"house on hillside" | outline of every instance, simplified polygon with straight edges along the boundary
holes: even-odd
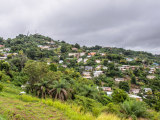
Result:
[[[91,72],[84,72],[82,73],[83,77],[84,78],[91,79],[92,77],[91,76]]]
[[[96,52],[92,52],[88,53],[88,56],[92,56],[96,55]]]
[[[153,75],[148,75],[147,78],[149,79],[153,79],[157,76]]]
[[[93,69],[93,67],[91,66],[85,66],[85,71],[92,71]]]
[[[88,60],[86,57],[83,61],[85,62],[83,63],[87,63],[87,59]]]
[[[94,71],[93,75],[95,76],[93,77],[97,77],[103,74],[103,71]]]
[[[101,56],[106,56],[106,53],[100,53]]]
[[[111,92],[112,91],[111,87],[101,87],[103,91],[105,91],[108,92],[106,91]]]
[[[144,88],[144,92],[146,93],[151,92],[152,94],[152,89],[150,88]]]
[[[5,45],[0,45],[0,48],[3,48],[4,46]]]
[[[84,59],[80,58],[77,60],[78,63],[82,61]]]
[[[115,82],[117,83],[125,81],[125,79],[123,78],[115,78]]]
[[[130,93],[137,94],[140,92],[140,89],[130,89]]]
[[[73,51],[78,51],[78,49],[76,48],[72,48]]]
[[[79,53],[81,57],[85,55],[87,53],[84,52],[80,52],[82,53]]]
[[[136,99],[138,101],[142,101],[142,97],[135,95],[129,94],[129,97],[132,98]]]
[[[100,63],[102,62],[99,60],[95,60],[95,62],[99,64]]]

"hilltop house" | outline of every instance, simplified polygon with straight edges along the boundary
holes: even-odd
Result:
[[[76,48],[72,48],[73,51],[78,51],[78,49]]]

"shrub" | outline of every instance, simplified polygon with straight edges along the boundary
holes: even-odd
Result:
[[[118,114],[120,110],[120,106],[118,104],[110,103],[104,108],[104,110],[102,111],[110,113],[114,113]]]
[[[121,109],[122,113],[126,115],[128,117],[133,117],[131,118],[136,119],[138,117],[147,117],[147,113],[148,115],[146,105],[142,102],[134,100],[129,100],[131,101],[126,101],[122,104],[121,105]]]
[[[25,102],[39,102],[39,99],[38,98],[27,95],[22,95],[18,98],[21,100]]]
[[[88,111],[93,113],[94,116],[97,116],[101,113],[102,109],[102,104],[98,102],[97,101],[90,98],[89,98],[82,96],[76,96],[76,100],[75,100],[77,104],[82,106],[82,110],[85,112],[89,112]]]
[[[113,92],[112,97],[113,101],[117,103],[123,102],[129,98],[127,93],[123,90],[119,89],[117,89]]]
[[[0,93],[3,89],[3,86],[0,82]]]

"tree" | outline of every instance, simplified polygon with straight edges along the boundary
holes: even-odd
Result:
[[[80,49],[80,46],[77,42],[75,45],[76,48]]]
[[[35,83],[40,83],[46,75],[47,74],[49,69],[47,64],[43,62],[29,61],[28,61],[25,66],[24,68],[24,72],[29,76],[29,80],[28,83],[29,81],[29,85],[28,87],[29,91],[34,92],[35,90]]]
[[[119,88],[125,90],[123,91],[129,92],[130,88],[128,82],[120,82],[119,84]]]
[[[51,63],[50,66],[49,66],[51,71],[57,71],[57,66],[55,64]]]
[[[70,88],[70,84],[64,79],[59,80],[61,81],[55,81],[54,80],[53,85],[50,86],[50,90],[49,93],[52,97],[54,99],[59,99],[63,101],[68,99],[70,97],[70,93],[71,89]]]
[[[66,45],[62,45],[61,48],[61,52],[64,53],[68,52],[68,47]]]
[[[135,75],[131,76],[131,83],[133,84],[137,84]]]
[[[114,102],[119,103],[123,102],[128,99],[128,95],[124,90],[120,89],[118,89],[114,90],[114,92],[112,94],[112,98]]]

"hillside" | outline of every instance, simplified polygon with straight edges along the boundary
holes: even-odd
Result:
[[[16,119],[15,117],[20,117],[17,119],[60,119],[83,120],[94,120],[109,119],[109,117],[115,117],[115,119],[145,119],[158,120],[160,117],[160,57],[147,52],[139,51],[126,50],[122,48],[115,48],[98,46],[98,45],[92,47],[82,46],[78,44],[69,44],[64,41],[56,40],[39,34],[29,35],[23,35],[21,34],[12,39],[6,39],[0,38],[0,95],[0,100],[3,107],[0,113],[2,117],[11,117],[7,119]],[[21,95],[18,94],[22,91]]]
[[[51,100],[43,100],[27,95],[20,95],[18,94],[22,91],[21,88],[17,87],[13,86],[15,85],[3,83],[4,87],[5,85],[3,92],[0,92],[0,120],[71,120],[108,120],[111,118],[114,120],[120,120],[119,118],[114,115],[110,114],[103,114],[96,119],[95,117],[90,114],[86,115],[82,113],[78,110],[79,108],[78,106],[76,107],[71,108],[71,106],[64,103],[62,103],[59,101],[52,102]]]

